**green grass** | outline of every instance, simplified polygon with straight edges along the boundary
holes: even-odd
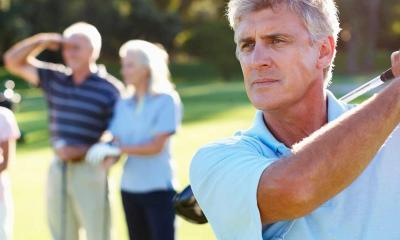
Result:
[[[26,142],[18,146],[17,159],[10,167],[15,210],[14,240],[36,239],[45,240],[50,238],[46,222],[45,207],[45,192],[47,169],[53,153],[49,147],[47,125],[47,113],[44,101],[39,90],[31,88],[20,91],[25,97],[17,112],[17,119],[21,129],[25,132]],[[179,84],[178,89],[185,105],[185,115],[183,124],[173,141],[173,153],[178,167],[177,172],[182,188],[188,184],[188,171],[191,158],[198,148],[204,144],[213,140],[232,135],[237,129],[246,129],[251,123],[254,111],[248,101],[241,82],[222,83],[217,81],[205,83]],[[119,192],[119,184],[123,162],[119,162],[110,172],[113,222],[115,239],[122,240],[128,239]],[[186,240],[196,240],[215,239],[209,225],[195,225],[178,219],[178,238]]]

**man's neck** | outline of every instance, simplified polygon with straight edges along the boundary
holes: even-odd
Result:
[[[320,91],[315,94],[305,96],[301,102],[295,104],[288,109],[282,111],[264,112],[264,120],[266,125],[276,139],[283,143],[290,148],[296,143],[307,137],[327,123],[328,119],[327,108],[327,100],[325,91]]]
[[[96,68],[97,68],[94,63],[91,65],[83,66],[82,68],[75,70],[72,74],[72,78],[75,85],[79,85],[83,83],[88,77],[91,74],[95,72],[96,72]]]

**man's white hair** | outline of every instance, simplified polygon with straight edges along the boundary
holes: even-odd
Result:
[[[242,17],[250,13],[269,8],[273,9],[281,6],[285,6],[299,16],[303,21],[310,35],[310,37],[313,42],[328,36],[333,36],[336,43],[340,29],[338,15],[338,11],[334,0],[230,0],[228,4],[227,15],[231,27],[235,30],[240,22]],[[327,83],[332,79],[333,57],[332,62],[328,68],[324,70],[324,74],[325,82]]]
[[[63,35],[65,38],[69,38],[73,35],[77,34],[85,36],[89,41],[93,49],[93,59],[96,60],[99,58],[102,44],[102,39],[100,34],[96,27],[92,25],[85,22],[78,22],[73,24],[64,30]]]
[[[165,49],[155,44],[142,40],[130,40],[122,45],[119,51],[120,58],[124,58],[131,54],[134,54],[142,65],[148,67],[150,73],[149,86],[149,92],[157,94],[158,93],[170,93],[170,94],[175,92],[175,88],[170,79],[170,72],[168,66],[168,60],[169,56]]]

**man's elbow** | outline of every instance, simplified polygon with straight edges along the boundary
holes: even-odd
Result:
[[[3,60],[5,68],[8,70],[10,70],[11,67],[12,69],[13,62],[12,64],[12,59],[9,52],[6,52],[3,56]]]
[[[21,65],[22,64],[17,61],[15,61],[15,59],[9,51],[5,53],[3,57],[3,60],[5,68],[10,72],[14,74],[18,71],[17,70]]]
[[[263,195],[265,197],[258,197],[259,207],[263,224],[270,224],[279,221],[286,220],[290,220],[302,217],[307,215],[319,206],[316,204],[315,191],[313,191],[312,187],[307,186],[300,183],[294,183],[291,185],[284,184],[276,186],[270,189],[265,189],[265,191],[269,193]],[[260,204],[260,200],[261,201],[266,204]]]
[[[296,218],[302,217],[309,214],[315,209],[319,206],[316,203],[315,191],[310,187],[302,187],[298,186],[300,187],[296,190],[293,189],[294,193],[289,195],[292,201],[291,203],[293,206],[292,213],[293,219]]]

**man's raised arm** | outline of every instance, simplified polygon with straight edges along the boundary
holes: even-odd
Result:
[[[4,59],[5,67],[12,73],[16,75],[21,77],[28,82],[34,85],[39,85],[39,78],[37,68],[41,63],[35,57],[46,48],[54,50],[58,49],[59,46],[62,41],[62,35],[55,33],[40,33],[19,42],[9,49],[4,55]]]

